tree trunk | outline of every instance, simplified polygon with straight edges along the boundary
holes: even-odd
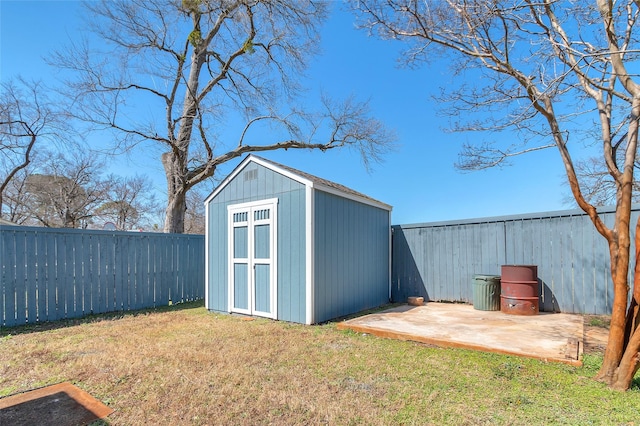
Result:
[[[630,117],[637,117],[629,121],[627,136],[627,146],[624,152],[624,165],[622,173],[618,173],[617,169],[609,169],[617,184],[616,205],[616,219],[613,238],[607,238],[609,243],[614,294],[610,330],[602,366],[595,378],[602,381],[615,389],[629,389],[638,365],[638,350],[640,346],[640,336],[628,327],[633,309],[628,309],[629,283],[628,277],[630,261],[631,235],[631,226],[630,222],[634,173],[638,139],[638,122],[637,118],[640,114],[640,101],[637,96],[640,92],[638,86],[630,80],[621,80],[628,92],[634,95],[632,102]],[[619,55],[611,54],[613,67],[619,76],[628,76]],[[612,22],[608,21],[610,11],[605,10],[605,29],[611,34],[613,30]],[[605,140],[605,155],[611,148],[611,135],[607,134]],[[614,53],[618,48],[614,40],[610,40],[609,45]],[[638,245],[638,238],[636,234],[636,249]]]
[[[618,390],[626,390],[630,389],[634,377],[640,367],[640,333],[636,327],[636,329],[627,346],[615,376],[615,380],[611,385],[612,388]]]
[[[633,286],[632,297],[627,313],[627,319],[625,331],[625,344],[628,344],[640,324],[640,217],[639,217],[636,224],[635,239],[635,262]]]
[[[630,389],[635,375],[640,367],[640,332],[638,328],[639,314],[639,308],[638,304],[640,289],[640,255],[640,218],[636,226],[636,235],[635,239],[636,249],[635,269],[634,274],[634,289],[632,301],[627,310],[628,284],[623,288],[616,288],[615,292],[609,339],[602,366],[595,378],[608,384],[612,388],[618,390],[626,390]]]
[[[75,228],[76,226],[74,219],[70,212],[70,208],[66,207],[63,216],[63,227],[66,228]]]
[[[640,331],[638,327],[640,320],[640,217],[636,223],[635,246],[635,262],[633,288],[632,298],[626,314],[626,319],[624,339],[624,344],[625,350],[616,372],[615,379],[611,386],[617,390],[628,390],[631,386],[635,375],[640,367]]]
[[[183,233],[184,229],[186,208],[186,201],[185,192],[183,191],[176,194],[169,194],[165,220],[164,233]]]
[[[615,381],[615,376],[625,349],[624,344],[628,291],[627,277],[617,268],[620,256],[629,256],[628,252],[618,249],[610,242],[611,259],[612,267],[612,277],[614,290],[614,294],[610,327],[608,339],[602,366],[595,378],[610,385]]]
[[[190,40],[194,48],[191,57],[189,73],[178,134],[176,138],[172,143],[172,151],[162,154],[162,161],[165,171],[168,187],[167,193],[168,197],[164,229],[164,233],[184,233],[186,210],[186,194],[189,188],[187,184],[187,176],[188,166],[187,162],[189,146],[191,141],[193,126],[199,103],[197,96],[200,72],[205,61],[206,48],[203,48],[201,39]],[[200,14],[196,11],[190,11],[193,21],[193,34],[197,34],[200,38]]]
[[[186,195],[187,191],[186,180],[186,168],[180,158],[172,151],[162,154],[162,161],[165,171],[167,182],[167,194],[168,200],[164,228],[164,233],[184,233],[184,229],[186,209]]]

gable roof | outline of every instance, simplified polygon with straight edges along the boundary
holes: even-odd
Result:
[[[207,203],[212,199],[243,169],[252,161],[274,171],[290,178],[306,186],[366,204],[386,210],[391,211],[391,206],[338,183],[330,181],[282,164],[251,154],[250,154],[232,171],[210,195],[206,198],[205,203]]]

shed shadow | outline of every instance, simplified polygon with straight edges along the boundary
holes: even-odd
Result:
[[[538,277],[539,290],[541,290],[540,301],[540,311],[545,312],[554,313],[558,313],[562,312],[557,299],[553,293],[551,289],[543,280]]]
[[[430,300],[422,275],[413,256],[413,251],[409,245],[404,232],[400,226],[392,226],[392,275],[391,302],[398,303],[402,303],[406,302],[408,297],[412,296],[424,298],[425,302]]]

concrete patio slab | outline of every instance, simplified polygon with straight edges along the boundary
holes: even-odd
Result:
[[[499,311],[483,311],[474,309],[472,305],[430,302],[420,306],[400,306],[378,313],[372,314],[338,323],[338,329],[349,329],[382,337],[415,341],[445,347],[455,347],[522,356],[575,365],[582,365],[584,338],[583,316],[558,313],[543,313],[533,316],[525,316],[506,314]]]

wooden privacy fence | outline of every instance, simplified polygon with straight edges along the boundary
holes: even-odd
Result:
[[[142,233],[7,226],[0,225],[0,327],[79,317],[90,314],[134,310],[203,299],[204,295],[204,235]],[[392,301],[405,301],[408,296],[421,296],[428,300],[472,302],[472,279],[475,274],[499,275],[502,264],[537,264],[541,293],[540,310],[588,314],[610,314],[613,294],[609,269],[608,246],[582,211],[569,211],[456,221],[392,226]],[[614,210],[602,210],[601,215],[608,226],[613,226]],[[640,206],[634,206],[630,223],[635,224],[640,214]]]
[[[458,221],[392,226],[392,300],[405,301],[408,296],[421,296],[428,300],[472,302],[472,281],[475,274],[500,275],[502,264],[537,265],[541,294],[540,310],[588,314],[611,314],[613,294],[610,273],[610,262],[607,242],[595,229],[587,215],[578,210]],[[605,223],[612,227],[615,213],[610,209],[599,211]],[[640,206],[634,206],[631,222],[633,229],[640,213]]]
[[[0,327],[79,317],[90,314],[134,310],[162,306],[204,298],[204,235],[142,233],[7,226],[0,226],[0,271],[2,282],[0,293]]]

